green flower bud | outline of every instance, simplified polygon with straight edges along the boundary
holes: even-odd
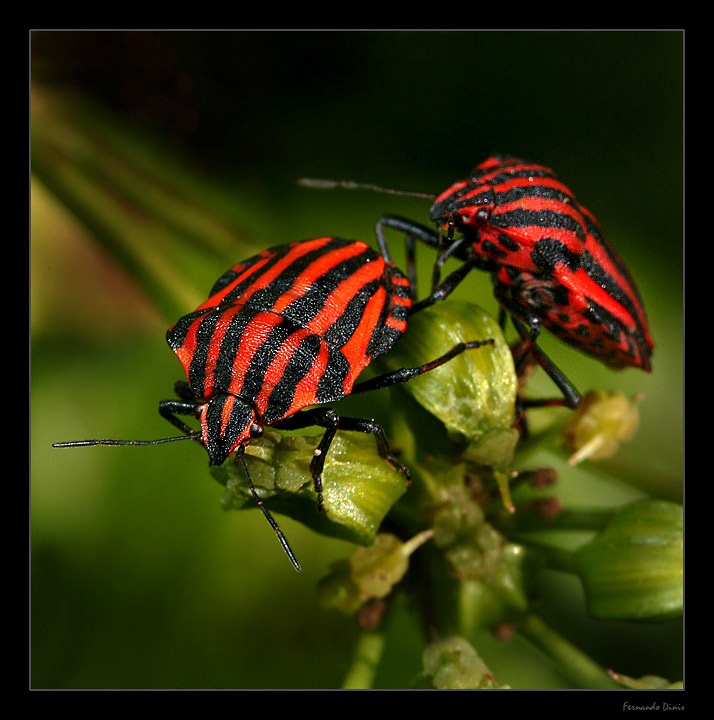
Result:
[[[424,531],[405,543],[394,535],[383,533],[378,534],[373,545],[369,547],[357,547],[347,559],[333,564],[331,573],[320,581],[318,591],[321,602],[324,606],[336,608],[346,613],[353,613],[369,600],[386,597],[407,572],[411,553],[433,536],[431,531]]]
[[[330,573],[319,580],[317,589],[319,602],[324,607],[334,609],[349,615],[354,614],[369,599],[362,596],[358,587],[352,578],[350,564],[348,559],[342,559],[332,564]]]
[[[650,675],[634,678],[611,671],[609,671],[610,676],[624,687],[631,689],[655,689],[659,690],[672,689],[682,689],[683,685],[682,681],[672,682],[662,677]],[[672,706],[679,704],[677,703],[671,703]],[[673,707],[669,709],[679,709]]]
[[[481,689],[504,688],[495,681],[492,673],[473,647],[462,637],[455,636],[436,641],[425,649],[423,656],[424,674],[426,678],[430,680],[432,687],[438,689]]]
[[[349,558],[351,577],[362,594],[368,598],[383,598],[389,593],[394,585],[402,579],[408,568],[408,555],[402,551],[404,543],[395,536],[390,534],[378,534],[373,546],[356,548]]]
[[[597,460],[611,457],[616,451],[620,443],[629,441],[634,435],[639,425],[638,405],[643,398],[639,394],[628,400],[621,392],[589,391],[576,411],[563,428],[565,444],[574,453],[569,460],[569,465],[574,465],[586,459]]]
[[[527,609],[528,604],[525,586],[530,570],[524,568],[525,555],[521,546],[508,542],[485,518],[482,510],[478,504],[466,496],[455,495],[452,500],[439,509],[434,518],[434,544],[443,554],[449,579],[444,578],[443,613],[459,620],[452,630],[469,637],[479,629],[512,619]]]
[[[261,438],[253,442],[245,451],[245,460],[256,490],[270,510],[289,516],[323,534],[365,545],[373,543],[380,525],[389,510],[406,489],[405,477],[378,454],[373,436],[355,432],[337,432],[327,455],[322,479],[325,512],[317,512],[317,500],[309,467],[320,436],[290,436],[267,430]],[[211,474],[227,488],[222,502],[225,508],[238,509],[255,506],[245,474],[239,465],[229,461],[220,466],[211,466]]]
[[[470,443],[464,453],[464,458],[467,462],[490,467],[504,467],[509,465],[513,458],[520,435],[516,428],[498,428],[486,432],[477,440]]]
[[[398,344],[380,360],[390,370],[421,365],[434,359],[447,352],[458,343],[493,338],[494,344],[466,351],[443,365],[411,380],[403,386],[420,404],[441,420],[451,435],[468,445],[476,445],[491,432],[510,429],[513,422],[517,385],[517,379],[510,349],[497,322],[480,307],[474,304],[454,301],[432,307],[409,318],[409,330]]]
[[[680,616],[683,608],[683,511],[680,505],[666,501],[640,500],[623,507],[597,536],[574,552],[576,566],[584,586],[589,613],[597,618],[655,620]]]

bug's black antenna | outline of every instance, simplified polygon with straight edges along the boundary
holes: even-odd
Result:
[[[435,199],[437,195],[429,193],[414,191],[407,191],[388,188],[368,183],[363,183],[346,180],[336,180],[305,178],[301,178],[296,182],[301,186],[316,189],[332,189],[336,188],[349,189],[361,189],[390,194]]]
[[[241,464],[248,480],[249,488],[251,493],[266,519],[276,533],[277,537],[291,562],[297,571],[301,571],[301,567],[288,542],[278,525],[259,497],[256,491],[242,453],[237,455],[237,459]]]
[[[121,446],[125,445],[134,446],[156,445],[169,442],[190,439],[199,439],[201,436],[201,431],[181,436],[170,437],[153,440],[124,440],[112,439],[90,440],[73,441],[53,443],[52,447],[61,448],[94,446],[98,445]]]
[[[190,434],[153,440],[126,440],[110,439],[73,441],[53,443],[52,447],[61,448],[94,446],[99,445],[122,446],[134,446],[155,445],[170,442],[189,439],[199,440],[202,432],[198,431]],[[258,506],[268,522],[274,530],[282,546],[296,570],[300,571],[301,567],[287,540],[271,514],[264,505],[257,493],[242,454],[238,454],[237,458],[241,464],[248,480],[249,488]]]

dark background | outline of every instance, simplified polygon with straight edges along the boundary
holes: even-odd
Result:
[[[618,373],[545,340],[556,361],[566,359],[576,385],[645,393],[640,432],[622,455],[640,474],[655,478],[663,496],[681,499],[683,352],[683,33],[658,31],[478,32],[31,32],[32,122],[52,126],[52,115],[34,93],[89,100],[137,137],[235,205],[230,227],[245,247],[256,248],[328,233],[371,240],[375,221],[383,212],[398,212],[426,222],[429,201],[358,192],[305,190],[294,183],[301,176],[360,180],[402,189],[439,192],[495,151],[520,156],[552,167],[596,216],[638,280],[656,345],[651,376],[632,369]],[[156,401],[169,395],[180,369],[163,342],[163,332],[176,318],[154,307],[124,268],[114,264],[41,178],[32,185],[32,678],[34,687],[338,687],[350,658],[355,631],[351,620],[316,608],[314,583],[348,546],[321,538],[286,520],[284,526],[306,569],[300,576],[292,571],[259,514],[220,512],[220,487],[206,475],[205,460],[189,442],[150,449],[51,451],[53,441],[97,436],[156,437],[168,434],[155,412]],[[581,612],[577,587],[569,586],[545,607],[601,662],[631,675],[655,673],[681,678],[681,631],[669,625],[626,629],[656,651],[638,653],[618,623],[591,623]],[[486,660],[514,687],[568,685],[525,647],[507,650],[485,636]],[[388,651],[378,685],[405,688],[420,666],[420,645],[408,612]],[[196,267],[193,291],[200,298],[228,265],[219,259]],[[487,277],[473,277],[462,292],[493,308]],[[604,483],[590,502],[629,500],[629,491]],[[79,150],[69,164],[82,166]]]

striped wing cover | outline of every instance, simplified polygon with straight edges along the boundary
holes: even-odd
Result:
[[[256,407],[263,422],[269,425],[306,407],[336,400],[350,393],[355,379],[372,358],[389,349],[406,328],[406,316],[411,305],[409,284],[404,275],[363,242],[327,237],[274,247],[232,267],[216,282],[207,301],[181,319],[167,332],[167,341],[182,363],[195,398],[207,401],[217,393],[227,393],[244,398]]]

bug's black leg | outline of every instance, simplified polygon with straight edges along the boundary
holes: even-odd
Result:
[[[195,403],[195,397],[187,381],[177,381],[174,386],[174,390],[177,396],[182,400],[189,402]]]
[[[539,347],[536,342],[540,331],[540,326],[536,318],[530,323],[530,330],[512,314],[511,319],[524,344],[521,356],[517,361],[516,370],[520,370],[529,353],[537,363],[541,366],[553,381],[563,395],[563,399],[521,401],[524,407],[538,407],[558,405],[564,405],[569,408],[573,409],[577,408],[581,401],[581,397],[578,391],[562,372]]]
[[[448,297],[475,266],[473,262],[467,261],[454,271],[439,285],[432,291],[431,295],[416,303],[410,309],[409,314],[411,315],[439,302]]]
[[[325,426],[326,430],[315,451],[310,466],[310,470],[317,498],[318,510],[324,512],[322,488],[322,474],[326,454],[336,434],[337,426],[333,419],[338,416],[329,408],[316,408],[309,410],[303,410],[291,416],[273,424],[274,429],[295,430],[315,426]]]
[[[463,236],[455,240],[453,238],[453,228],[451,224],[446,240],[446,249],[444,249],[444,239],[441,233],[417,222],[400,216],[386,215],[381,217],[376,226],[376,233],[381,252],[387,261],[391,261],[384,234],[385,227],[406,235],[410,264],[414,264],[413,245],[415,240],[423,243],[437,250],[438,254],[432,272],[432,292],[430,296],[412,306],[411,314],[442,300],[449,295],[472,269],[476,268],[488,271],[494,271],[493,263],[478,257],[470,250],[471,240]],[[464,261],[464,265],[449,275],[445,281],[440,282],[441,267],[451,257]],[[417,295],[413,291],[412,299]]]
[[[194,402],[174,400],[162,400],[159,404],[159,414],[187,435],[193,435],[195,440],[201,443],[200,433],[197,434],[196,430],[185,423],[177,416],[182,415],[195,417],[199,417],[199,406]]]
[[[475,349],[487,345],[493,345],[494,339],[490,339],[459,343],[446,353],[435,359],[418,367],[402,368],[358,383],[353,386],[351,394],[356,394],[404,383],[417,376],[434,369],[444,364],[458,355],[470,349]]]
[[[345,417],[339,417],[332,408],[316,408],[314,409],[301,411],[290,417],[273,424],[273,428],[292,430],[315,426],[325,427],[325,432],[316,449],[310,465],[310,470],[318,500],[318,511],[324,511],[322,476],[327,453],[337,431],[344,430],[374,434],[379,456],[386,460],[404,475],[407,483],[410,479],[410,474],[408,470],[396,457],[392,452],[383,428],[373,420]]]
[[[416,299],[417,295],[417,283],[416,262],[415,245],[413,236],[408,235],[406,239],[407,276],[409,281],[411,299],[413,303]]]
[[[410,477],[409,470],[394,456],[382,427],[373,420],[340,417],[331,408],[317,408],[312,410],[304,410],[273,425],[279,429],[298,429],[315,425],[325,427],[326,431],[316,449],[310,468],[315,489],[318,496],[318,509],[323,510],[322,489],[322,475],[326,454],[338,429],[374,434],[380,456],[402,472],[408,481]],[[447,362],[465,351],[493,343],[493,339],[458,344],[445,354],[426,364],[416,367],[400,369],[354,385],[351,394],[356,394],[404,383]]]
[[[384,236],[384,228],[389,228],[411,237],[436,249],[441,249],[441,239],[439,233],[430,228],[415,221],[395,215],[384,215],[378,221],[376,227],[376,233],[381,252],[386,259],[390,256]]]
[[[356,418],[335,416],[337,424],[335,429],[368,433],[372,434],[375,438],[376,443],[379,455],[388,462],[403,475],[407,484],[411,481],[411,475],[408,469],[396,456],[392,451],[384,430],[378,423],[371,419]],[[320,474],[324,463],[324,453],[320,458]]]
[[[434,264],[432,271],[432,293],[440,284],[441,269],[446,262],[450,257],[460,255],[464,249],[471,244],[466,239],[464,235],[455,241],[449,243],[445,250],[439,254]],[[471,264],[470,268],[474,266]]]
[[[375,230],[381,254],[387,262],[392,262],[390,252],[384,234],[384,228],[389,228],[398,231],[406,236],[407,275],[410,284],[412,301],[416,300],[417,292],[415,239],[439,249],[441,241],[440,236],[430,228],[414,221],[399,216],[385,215],[378,220]]]
[[[499,306],[498,323],[500,328],[505,331],[508,315],[507,311],[501,306]]]

